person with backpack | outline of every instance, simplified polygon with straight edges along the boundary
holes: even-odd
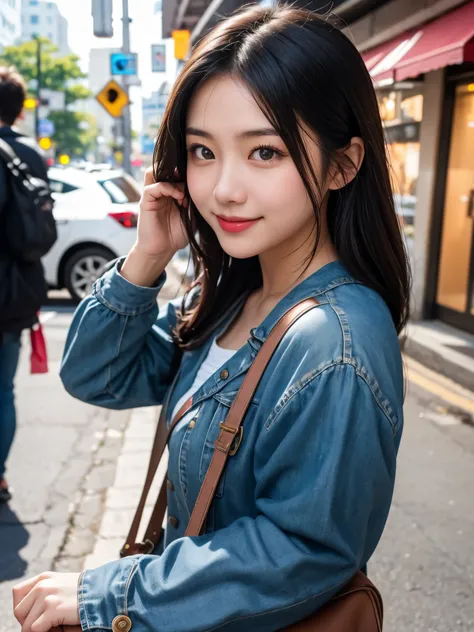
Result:
[[[26,92],[24,80],[14,68],[0,67],[0,503],[8,502],[12,497],[5,478],[6,462],[14,437],[16,425],[16,416],[14,400],[14,381],[19,359],[22,330],[33,327],[38,321],[37,313],[46,298],[47,290],[41,258],[53,245],[57,237],[56,228],[52,212],[53,204],[48,185],[47,168],[41,151],[34,140],[15,130],[14,125],[22,116]]]

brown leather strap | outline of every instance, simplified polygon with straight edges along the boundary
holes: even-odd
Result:
[[[147,498],[157,470],[167,444],[169,437],[176,425],[182,417],[192,406],[192,398],[189,398],[181,407],[167,430],[165,415],[165,405],[163,405],[161,411],[156,431],[144,486],[136,512],[124,546],[120,554],[123,556],[138,553],[151,552],[158,541],[166,508],[166,478],[163,483],[143,543],[136,543],[137,536]],[[163,492],[164,494],[164,506],[163,503]]]
[[[185,534],[187,536],[196,536],[200,534],[206,518],[208,511],[227,460],[232,451],[233,441],[238,441],[240,446],[243,431],[241,425],[246,412],[266,367],[278,345],[288,329],[305,313],[319,305],[317,299],[311,298],[299,303],[291,308],[282,316],[273,329],[257,355],[246,376],[240,388],[224,423],[219,424],[221,429],[218,437],[214,444],[215,448],[211,461],[196,502]]]
[[[198,496],[185,535],[191,536],[200,534],[228,457],[236,453],[243,435],[242,421],[265,369],[278,345],[288,329],[304,314],[320,304],[316,299],[310,298],[302,301],[288,310],[278,321],[257,355],[246,376],[232,405],[225,422],[221,424],[221,429],[218,437],[214,444],[215,448],[211,462]],[[167,502],[166,479],[162,483],[161,489],[142,543],[136,543],[137,535],[147,497],[160,461],[171,433],[179,420],[192,407],[192,397],[180,409],[167,430],[164,415],[165,406],[163,406],[155,437],[147,475],[142,495],[125,544],[121,552],[121,556],[131,555],[137,553],[151,553],[160,538]]]

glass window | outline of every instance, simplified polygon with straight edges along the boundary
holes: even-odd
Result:
[[[30,18],[30,23],[35,25],[39,24],[39,16],[37,15],[31,15]]]
[[[63,182],[55,180],[49,179],[50,188],[53,193],[57,193],[62,194],[76,190],[78,188],[68,183]]]
[[[106,179],[99,182],[108,194],[112,202],[118,204],[123,204],[137,202],[140,200],[140,192],[134,180],[128,176],[122,176]]]
[[[38,6],[39,4],[39,0],[29,0],[29,6]]]
[[[420,127],[423,111],[423,95],[418,92],[416,87],[403,90],[397,90],[381,91],[378,96],[380,114],[384,124],[395,206],[402,225],[408,250],[411,255],[413,246],[416,205],[417,199],[416,190],[419,173],[419,165],[420,145],[419,141]]]
[[[444,208],[437,301],[440,305],[462,313],[466,312],[474,315],[474,275],[472,269],[474,258],[474,153],[472,149],[474,145],[474,83],[457,86],[456,90],[447,175]]]

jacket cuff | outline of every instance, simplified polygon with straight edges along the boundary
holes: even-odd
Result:
[[[119,632],[113,620],[121,616],[128,616],[127,596],[130,582],[136,570],[140,556],[136,555],[110,563],[93,570],[86,570],[80,576],[78,586],[78,607],[81,627],[84,632],[91,630],[112,630]]]
[[[92,293],[95,298],[104,305],[113,311],[126,316],[136,316],[145,313],[156,306],[157,297],[167,278],[167,274],[165,270],[156,281],[153,287],[144,287],[138,286],[128,281],[120,274],[120,270],[125,259],[125,257],[118,259],[116,264],[94,283]]]

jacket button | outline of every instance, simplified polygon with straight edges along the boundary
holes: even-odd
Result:
[[[129,617],[124,615],[119,615],[114,618],[112,622],[112,628],[113,632],[129,632],[132,627],[132,623]]]
[[[225,380],[226,379],[229,377],[229,373],[227,369],[224,369],[220,374],[221,379]]]
[[[177,518],[173,516],[169,516],[168,521],[171,526],[176,529],[178,526],[179,522]]]
[[[170,480],[168,478],[167,480],[167,486],[168,488],[171,492],[174,491],[174,486]]]
[[[190,429],[193,429],[195,427],[196,423],[195,419],[192,419],[188,425],[189,430]]]

